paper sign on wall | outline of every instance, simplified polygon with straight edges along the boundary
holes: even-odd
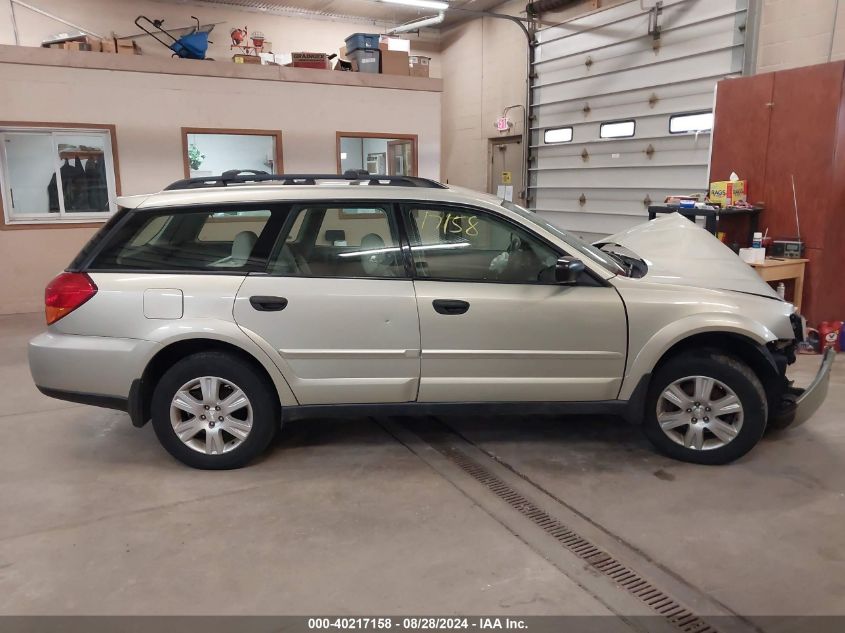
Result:
[[[512,172],[508,171],[503,171],[501,174],[501,183],[504,185],[511,185],[512,183]]]
[[[513,186],[499,185],[497,188],[497,197],[503,200],[511,202],[513,201]]]

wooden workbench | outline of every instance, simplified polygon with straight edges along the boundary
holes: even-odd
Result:
[[[805,268],[808,259],[779,259],[767,257],[763,263],[759,264],[751,264],[764,281],[771,282],[794,280],[794,290],[792,303],[800,313],[803,291],[803,287]]]

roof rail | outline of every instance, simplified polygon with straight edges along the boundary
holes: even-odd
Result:
[[[344,180],[352,184],[432,188],[446,188],[446,186],[436,181],[428,179],[408,176],[394,176],[375,174],[371,174],[364,170],[349,170],[342,174],[271,174],[267,172],[254,170],[229,170],[218,176],[201,177],[178,180],[165,187],[165,191],[176,190],[221,187],[225,187],[232,184],[240,184],[270,182],[276,182],[285,185],[317,185],[319,181],[333,181]]]

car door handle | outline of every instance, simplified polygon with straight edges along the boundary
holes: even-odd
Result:
[[[285,297],[271,296],[251,296],[249,301],[253,308],[258,311],[281,311],[287,306],[288,301]]]
[[[447,315],[458,315],[466,313],[470,306],[469,302],[458,300],[451,300],[439,299],[433,301],[433,307],[437,313]]]

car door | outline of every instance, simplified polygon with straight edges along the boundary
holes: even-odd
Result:
[[[390,204],[357,202],[351,203],[312,203],[293,205],[270,258],[267,273],[248,275],[238,293],[234,309],[235,320],[244,330],[267,341],[278,353],[290,386],[300,404],[373,403],[414,401],[417,393],[420,368],[419,325],[413,283],[407,272],[400,247],[398,221]]]
[[[405,205],[403,215],[410,242],[420,323],[422,358],[418,401],[593,401],[617,398],[624,369],[627,337],[625,308],[616,290],[585,272],[576,285],[566,286],[554,282],[554,265],[562,252],[507,218],[470,207],[419,204]]]

